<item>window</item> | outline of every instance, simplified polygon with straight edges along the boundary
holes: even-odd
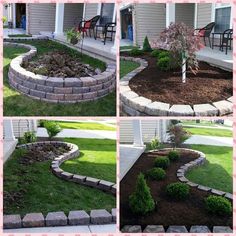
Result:
[[[113,17],[114,9],[115,4],[113,3],[105,3],[101,5],[101,15],[100,24],[105,24],[113,21]]]
[[[215,28],[215,32],[222,32],[227,29],[231,28],[230,21],[231,23],[231,7],[223,7],[221,8],[216,8],[215,11],[215,24],[216,22]]]

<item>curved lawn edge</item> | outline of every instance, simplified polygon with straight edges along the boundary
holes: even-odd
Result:
[[[148,62],[145,60],[140,58],[128,57],[121,56],[120,59],[125,60],[137,62],[141,65],[140,66],[123,77],[120,83],[120,90],[121,92],[120,97],[122,110],[127,114],[131,116],[220,116],[227,115],[233,113],[233,96],[223,100],[211,103],[203,104],[196,104],[192,106],[188,105],[174,104],[173,105],[166,103],[157,101],[153,101],[137,94],[129,88],[129,81],[137,74],[144,70],[148,66]]]

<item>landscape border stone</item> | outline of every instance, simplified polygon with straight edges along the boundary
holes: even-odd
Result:
[[[45,102],[56,103],[74,103],[92,101],[96,100],[105,96],[115,90],[116,84],[116,66],[111,63],[106,64],[106,70],[100,74],[89,77],[73,78],[61,78],[51,77],[35,74],[29,71],[22,67],[22,63],[29,60],[37,54],[37,48],[33,46],[28,44],[8,42],[4,41],[4,46],[22,47],[28,49],[29,51],[18,56],[11,61],[8,73],[9,83],[13,88],[27,96],[34,99],[40,100]],[[35,39],[31,38],[30,40],[40,40],[43,38]]]
[[[158,101],[151,101],[151,100],[139,95],[130,89],[129,81],[148,66],[148,62],[141,58],[128,57],[120,56],[121,60],[132,61],[140,64],[140,66],[124,76],[120,82],[120,94],[121,108],[124,113],[130,116],[221,116],[228,115],[233,113],[233,103],[232,96],[224,100],[211,103],[203,104],[196,104],[192,106],[188,105],[170,104]]]

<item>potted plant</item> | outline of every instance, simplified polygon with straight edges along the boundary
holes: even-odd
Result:
[[[67,41],[74,45],[78,43],[80,41],[81,37],[81,33],[74,28],[67,30],[66,33]]]

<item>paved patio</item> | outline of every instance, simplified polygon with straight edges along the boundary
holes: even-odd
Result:
[[[146,147],[134,147],[133,145],[127,144],[120,144],[120,179],[121,181],[126,174],[131,168],[143,152],[144,152],[145,148]]]
[[[4,28],[3,31],[3,37],[5,38],[9,38],[8,35],[11,34],[26,34],[26,31],[21,28],[17,28],[13,29]]]

